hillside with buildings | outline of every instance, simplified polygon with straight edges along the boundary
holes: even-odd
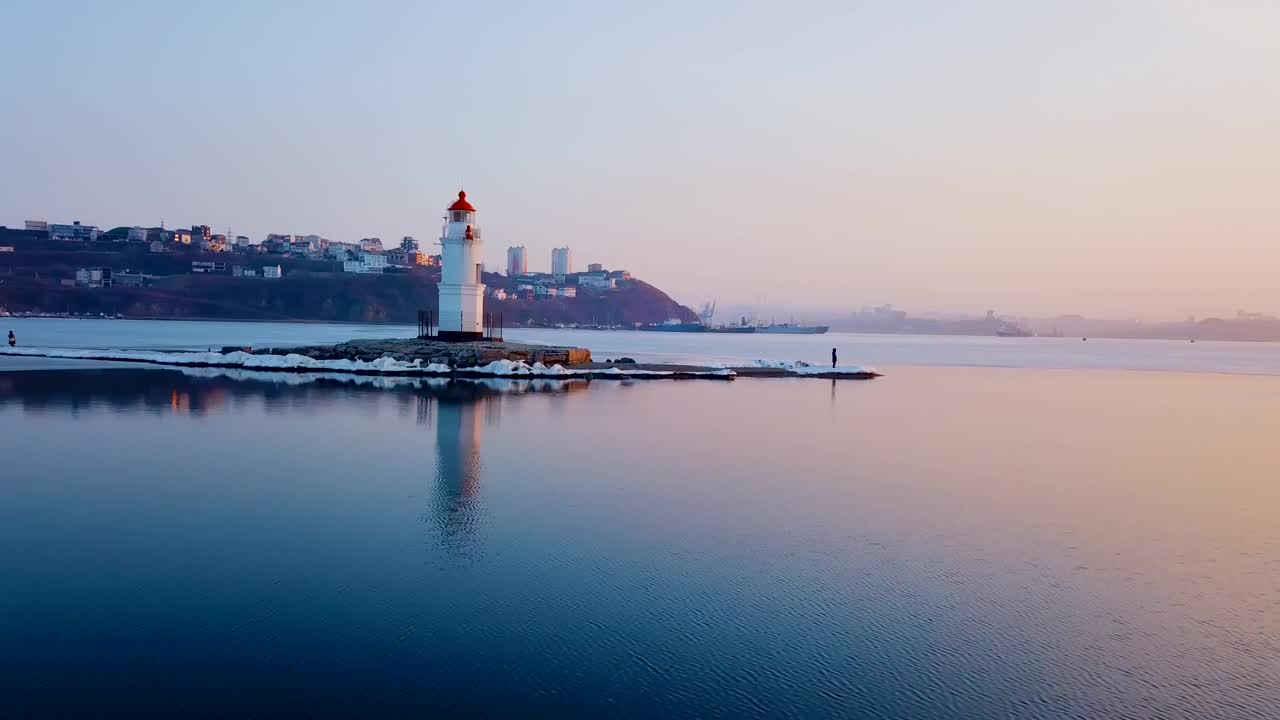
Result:
[[[0,312],[18,314],[116,315],[141,318],[205,318],[295,321],[415,322],[419,310],[438,311],[440,256],[421,253],[417,241],[408,236],[388,250],[377,237],[346,243],[309,235],[270,235],[259,243],[212,233],[208,226],[178,229],[123,227],[105,231],[78,223],[63,225],[31,221],[22,229],[0,228]],[[486,312],[501,314],[506,325],[606,325],[626,327],[678,318],[691,321],[695,314],[658,289],[624,272],[591,265],[586,272],[573,272],[568,247],[554,251],[552,273],[530,272],[522,256],[518,267],[508,266],[506,275],[484,272]]]

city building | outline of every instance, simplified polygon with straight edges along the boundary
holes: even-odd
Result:
[[[417,253],[419,250],[419,244],[417,240],[411,236],[403,237],[399,248],[407,253]]]
[[[359,248],[356,244],[336,241],[330,241],[325,250],[324,256],[338,261],[343,262],[356,259],[359,252]]]
[[[527,273],[528,272],[527,261],[527,251],[525,246],[512,246],[507,248],[507,267],[506,276],[511,277]]]
[[[602,263],[590,263],[588,266],[588,272],[595,273],[603,272],[604,270]]]
[[[94,241],[98,239],[99,230],[96,226],[82,225],[78,220],[69,225],[55,224],[49,225],[50,240],[79,241]]]
[[[360,249],[366,252],[375,252],[380,253],[384,251],[384,249],[380,238],[374,237],[372,238],[364,238],[360,240],[359,245]]]
[[[566,247],[554,248],[552,251],[552,275],[562,279],[567,275],[573,272],[572,267],[572,257],[570,248]]]
[[[227,268],[225,262],[203,261],[191,261],[191,272],[195,274],[200,274],[221,273],[226,272]]]
[[[569,298],[576,298],[577,292],[577,288],[572,286],[564,286],[555,288],[555,293],[556,297]]]
[[[250,243],[249,237],[241,235],[235,237],[234,245],[238,249],[244,249],[248,247]]]
[[[45,232],[49,232],[50,228],[48,221],[36,220],[26,220],[24,224],[24,228],[29,231]]]
[[[281,265],[274,265],[272,266],[264,266],[262,269],[262,277],[269,279],[280,279],[282,275]]]
[[[308,239],[308,237],[316,237],[315,246],[318,247],[319,240],[318,236],[305,236],[293,235],[289,243],[287,249],[288,254],[297,257],[308,257],[312,254],[313,241]]]
[[[616,285],[616,280],[609,277],[607,273],[601,272],[596,273],[583,273],[578,276],[578,286],[597,289],[613,289]]]
[[[127,234],[127,238],[128,242],[146,242],[148,233],[146,229],[138,226],[135,226],[128,229]]]
[[[173,232],[173,241],[176,243],[187,245],[191,244],[193,236],[190,230],[178,229]]]
[[[273,234],[268,235],[261,247],[266,252],[307,257],[310,253],[311,244],[304,236],[288,234]]]
[[[212,233],[210,226],[206,225],[193,225],[191,228],[191,242],[199,244],[211,241]]]
[[[465,191],[459,191],[457,199],[448,208],[440,242],[442,247],[442,276],[439,286],[439,337],[444,340],[463,341],[483,338],[483,307],[485,288],[482,277],[483,269],[482,259],[483,244],[480,229],[475,223],[476,208],[467,200]]]
[[[112,276],[112,272],[110,268],[89,268],[77,270],[74,284],[79,287],[100,288],[111,287],[113,283]]]
[[[384,272],[388,264],[388,256],[383,254],[367,252],[361,252],[356,255],[356,259],[344,261],[343,266],[344,272],[363,273],[380,273]]]

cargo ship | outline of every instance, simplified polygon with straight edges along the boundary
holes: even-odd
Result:
[[[1011,323],[1004,323],[995,332],[996,336],[1003,337],[1031,337],[1034,333]]]
[[[672,332],[704,332],[708,328],[700,322],[687,323],[675,318],[673,318],[659,324],[651,324],[638,326],[638,330],[649,331]]]
[[[830,330],[829,326],[821,325],[809,326],[786,323],[756,327],[756,332],[760,333],[775,334],[825,334]]]
[[[727,324],[723,324],[712,327],[709,322],[710,316],[706,316],[703,320],[706,325],[709,332],[724,333],[752,333],[756,332],[757,328],[755,324],[748,321],[747,317],[743,316],[739,321]],[[714,302],[710,308],[714,309]]]

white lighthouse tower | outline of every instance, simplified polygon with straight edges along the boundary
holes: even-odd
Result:
[[[483,311],[485,287],[482,281],[482,242],[480,229],[475,223],[475,208],[468,202],[465,191],[459,191],[457,200],[448,207],[441,239],[442,251],[442,274],[439,289],[439,338],[448,341],[468,341],[482,339],[484,330]]]

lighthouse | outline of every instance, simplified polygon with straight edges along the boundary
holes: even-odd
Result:
[[[457,199],[448,208],[440,241],[442,248],[442,273],[439,288],[439,339],[449,341],[473,341],[483,338],[483,308],[485,287],[482,281],[482,244],[481,233],[475,221],[475,208],[467,199],[465,191],[459,191]]]

